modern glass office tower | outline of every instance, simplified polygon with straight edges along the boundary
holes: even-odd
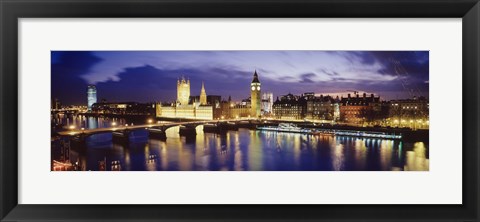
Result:
[[[91,111],[92,109],[92,105],[95,103],[97,103],[97,94],[96,96],[97,91],[95,85],[89,85],[87,88],[87,103],[88,111]]]

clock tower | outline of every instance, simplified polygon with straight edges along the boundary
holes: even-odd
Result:
[[[258,74],[257,74],[256,70],[255,70],[251,84],[250,88],[251,92],[251,117],[255,118],[259,118],[261,114],[261,84],[258,78]]]

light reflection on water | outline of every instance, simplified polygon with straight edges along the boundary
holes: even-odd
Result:
[[[404,167],[405,172],[406,171],[428,171],[429,169],[429,159],[427,159],[426,154],[426,147],[424,143],[422,142],[418,142],[414,144],[414,146],[413,151],[407,151],[406,158],[406,163]]]
[[[166,130],[167,141],[149,138],[146,130],[131,131],[129,144],[122,144],[112,143],[112,137],[110,133],[92,135],[87,138],[85,147],[74,149],[70,152],[70,161],[79,161],[82,165],[84,170],[99,170],[99,161],[106,160],[107,170],[112,170],[112,161],[119,161],[122,170],[133,171],[205,171],[209,170],[216,171],[224,170],[233,171],[310,171],[314,170],[319,171],[354,171],[429,170],[428,147],[424,142],[408,143],[400,141],[325,135],[312,135],[271,132],[241,129],[223,134],[203,133],[203,126],[197,126],[197,135],[192,138],[183,137],[178,135],[179,127],[173,127]],[[112,120],[84,118],[73,119],[74,124],[84,124],[88,127],[101,126],[108,126]],[[129,122],[118,118],[120,124]]]

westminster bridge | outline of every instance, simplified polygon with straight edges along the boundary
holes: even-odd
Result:
[[[204,131],[207,132],[217,132],[215,133],[225,132],[229,130],[236,130],[239,128],[248,128],[253,129],[262,122],[255,120],[241,120],[235,119],[233,120],[209,120],[195,121],[181,122],[159,123],[154,123],[135,125],[114,126],[105,128],[85,129],[75,129],[58,132],[59,136],[68,138],[74,142],[84,143],[87,137],[95,134],[110,133],[112,134],[112,138],[114,142],[128,142],[130,133],[137,130],[147,130],[149,134],[149,137],[161,139],[167,139],[166,130],[170,128],[179,126],[179,134],[182,136],[196,136],[196,127],[202,125],[204,126]]]

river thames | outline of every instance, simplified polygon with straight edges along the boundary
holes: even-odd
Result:
[[[189,138],[178,135],[179,127],[173,127],[166,130],[167,140],[150,139],[147,130],[141,130],[131,131],[128,143],[113,143],[111,133],[94,134],[86,138],[85,144],[70,147],[68,158],[70,162],[78,164],[80,170],[90,171],[98,171],[102,166],[106,170],[137,171],[393,171],[414,170],[429,171],[429,150],[427,142],[419,141],[410,142],[395,140],[326,135],[313,135],[254,130],[241,128],[235,131],[230,131],[221,134],[211,133],[203,133],[203,126],[197,126],[197,136]],[[110,127],[113,121],[119,125],[144,123],[145,120],[131,120],[97,117],[54,115],[52,119],[52,124],[73,125],[87,129]],[[61,147],[62,140],[54,140],[52,144],[52,159],[57,161],[62,154]]]

